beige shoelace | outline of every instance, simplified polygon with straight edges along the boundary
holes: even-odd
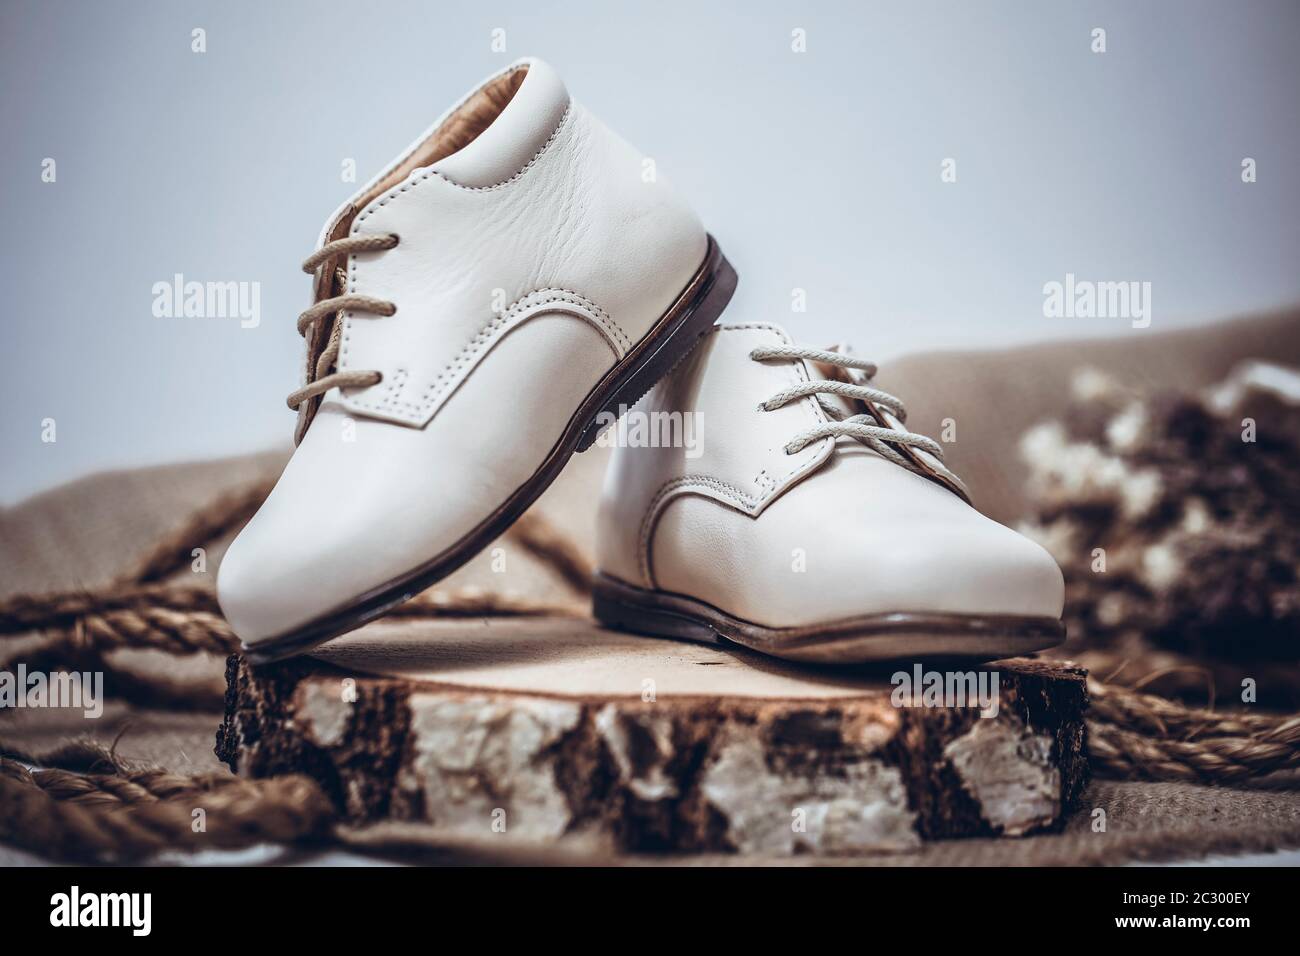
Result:
[[[777,359],[804,360],[827,364],[859,373],[857,382],[817,379],[792,386],[767,399],[760,407],[770,412],[800,398],[826,394],[857,400],[883,408],[902,426],[906,420],[906,411],[901,399],[869,384],[878,370],[875,364],[845,353],[795,346],[758,347],[749,354],[754,361]],[[906,446],[925,453],[937,461],[941,475],[967,494],[964,483],[944,465],[943,448],[931,438],[900,428],[881,426],[874,417],[866,413],[845,417],[841,409],[818,398],[819,404],[832,421],[801,432],[784,446],[787,455],[795,454],[812,442],[828,437],[849,437],[859,440],[888,460],[909,470],[928,477],[915,461],[898,451],[894,446]]]
[[[297,410],[300,404],[335,387],[361,387],[375,385],[383,379],[379,371],[359,370],[330,373],[338,357],[340,338],[338,321],[328,343],[313,367],[308,368],[306,384],[289,395],[287,401],[289,408]],[[364,295],[343,294],[318,301],[299,316],[297,326],[300,335],[304,336],[319,322],[331,316],[339,316],[345,310],[391,317],[396,311],[396,306],[391,302]],[[351,236],[328,242],[304,261],[303,270],[311,275],[323,263],[336,255],[392,249],[399,243],[399,237],[391,234]],[[336,281],[341,289],[346,286],[346,275],[340,268],[336,273]]]

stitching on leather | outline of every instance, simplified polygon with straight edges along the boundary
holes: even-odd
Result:
[[[345,311],[341,319],[342,329],[339,355],[336,364],[340,370],[347,366],[351,327],[353,315],[352,311]],[[356,282],[356,254],[350,254],[348,265],[348,294],[355,294]]]
[[[626,351],[631,349],[632,342],[625,332],[609,313],[592,300],[575,291],[561,288],[546,288],[532,291],[519,299],[506,310],[503,315],[558,301],[562,301],[581,306],[589,310],[594,318],[609,332],[611,337]],[[536,301],[528,301],[542,294],[550,297]]]
[[[549,311],[545,306],[561,302],[578,307],[582,310],[561,310],[585,321],[602,334],[617,361],[631,346],[631,342],[621,328],[604,309],[586,297],[570,290],[560,289],[540,289],[531,292],[517,300],[512,305],[481,328],[462,349],[435,377],[417,399],[405,401],[382,401],[377,404],[369,400],[353,399],[350,404],[359,409],[378,409],[385,406],[401,406],[408,416],[423,418],[462,380],[457,377],[466,367],[474,365],[508,329],[515,328],[536,317]],[[522,315],[520,322],[513,321]]]
[[[373,201],[369,207],[354,220],[350,232],[355,234],[364,220],[374,214],[378,209],[395,200],[402,194],[431,178],[437,178],[459,189],[475,192],[486,192],[502,188],[516,182],[532,168],[555,141],[573,113],[574,102],[570,99],[560,120],[548,138],[528,162],[510,177],[497,183],[486,186],[467,186],[450,179],[432,168],[428,169],[416,176],[391,189],[380,198]]]
[[[657,523],[658,513],[666,504],[666,498],[683,487],[710,487],[739,504],[755,507],[772,497],[773,492],[801,473],[825,461],[824,449],[831,440],[828,436],[810,447],[812,455],[776,479],[772,487],[756,497],[749,495],[727,482],[708,476],[683,476],[667,481],[652,498],[641,521],[637,559],[644,580],[652,587],[656,586],[652,573],[650,557],[651,536]],[[742,325],[717,325],[714,330],[747,331],[767,331],[775,333],[788,344],[790,339],[779,327],[765,323],[751,323]],[[807,411],[815,424],[827,422],[823,411],[812,395],[800,400],[799,404]],[[797,379],[805,382],[809,380],[805,364],[801,361],[790,365]]]
[[[775,333],[787,344],[791,342],[790,338],[779,326],[769,323],[746,323],[744,324],[724,324],[718,325],[711,331],[743,331],[752,330],[769,331]]]
[[[728,483],[706,476],[688,476],[668,481],[653,498],[642,521],[637,558],[643,578],[651,587],[657,586],[652,575],[650,556],[651,536],[658,520],[658,513],[666,506],[668,497],[677,497],[678,488],[705,486],[714,488],[733,500],[740,496],[742,504],[749,500],[757,504],[771,496],[769,492],[755,500]],[[785,476],[782,482],[826,461],[819,448],[816,453]],[[735,494],[727,494],[728,490]]]
[[[653,496],[644,514],[638,534],[637,558],[643,580],[653,587],[654,583],[650,573],[649,550],[650,538],[661,503],[671,494],[679,488],[704,486],[711,488],[733,501],[742,505],[750,504],[752,500],[747,494],[729,483],[707,476],[683,476],[667,481]]]
[[[575,314],[592,324],[609,331],[600,317],[612,322],[607,313],[581,295],[565,290],[553,290],[545,289],[529,293],[484,326],[479,331],[461,351],[435,378],[426,389],[420,404],[427,410],[438,403],[449,388],[454,384],[457,375],[463,367],[485,352],[496,337],[495,333],[508,327],[514,317],[534,307],[559,302],[580,305],[595,310],[599,315]],[[560,293],[538,302],[527,302],[530,297],[551,292]],[[621,358],[618,347],[621,336],[621,328],[613,344],[616,358]],[[440,388],[437,384],[445,378],[446,382]],[[528,315],[522,321],[526,321],[536,316]]]
[[[485,79],[481,85],[467,92],[449,108],[444,115],[419,138],[406,147],[401,153],[378,173],[364,184],[348,201],[349,206],[356,198],[364,195],[375,185],[404,163],[412,156],[436,133],[441,130],[450,117],[458,111],[487,86],[503,78],[528,68],[528,64],[516,63],[502,69],[497,73]],[[327,228],[331,229],[337,225],[337,217],[333,217]]]
[[[373,407],[382,408],[405,404],[397,400],[404,388],[407,376],[407,370],[400,368],[395,370],[391,379],[386,377],[384,381],[384,387],[381,393],[384,397]]]
[[[827,419],[815,397],[809,396],[800,400],[800,406],[807,411],[814,425],[826,423]],[[779,327],[762,323],[754,323],[745,326],[721,327],[733,330],[758,330],[775,332],[786,342],[791,341]],[[805,363],[800,361],[789,365],[798,381],[806,382],[810,381]],[[805,467],[805,465],[797,465],[775,480],[774,489],[782,485]],[[814,456],[810,461],[815,460],[827,441],[832,440],[828,437],[821,439],[813,446]],[[772,492],[768,491],[756,500],[760,502],[770,497]]]

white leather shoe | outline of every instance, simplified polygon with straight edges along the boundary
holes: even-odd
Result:
[[[875,367],[844,352],[800,349],[774,324],[722,325],[630,411],[607,474],[598,523],[598,565],[594,609],[598,620],[620,629],[698,640],[726,639],[775,656],[797,660],[851,662],[948,657],[993,659],[1048,647],[1062,641],[1063,575],[1043,548],[981,514],[968,503],[962,483],[944,467],[939,444],[906,430],[899,400],[869,385]],[[691,441],[667,442],[664,436],[689,435]]]
[[[298,321],[308,345],[308,381],[289,400],[299,412],[296,451],[270,497],[225,555],[217,581],[221,607],[253,660],[267,660],[294,654],[377,616],[453,571],[503,532],[553,480],[572,453],[590,445],[609,411],[634,401],[697,342],[729,300],[737,278],[691,210],[641,156],[573,100],[553,70],[539,60],[523,60],[489,79],[448,112],[410,148],[331,217],[304,268],[315,275],[315,303]]]

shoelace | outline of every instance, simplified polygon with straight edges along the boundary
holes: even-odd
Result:
[[[884,409],[901,424],[906,423],[906,409],[899,398],[870,384],[878,369],[874,363],[844,353],[797,346],[758,347],[749,354],[754,361],[775,359],[806,360],[857,371],[861,375],[856,383],[817,379],[792,386],[779,392],[761,404],[762,409],[771,411],[803,397],[831,395],[858,400]],[[943,476],[967,494],[964,483],[944,465],[943,448],[931,438],[899,428],[883,426],[869,413],[845,417],[842,410],[818,398],[819,404],[832,421],[801,432],[784,446],[787,455],[795,454],[812,442],[828,437],[849,437],[859,440],[886,459],[909,470],[925,476],[925,471],[893,446],[906,446],[926,453],[937,461]]]
[[[339,354],[340,338],[337,329],[318,358],[314,368],[308,367],[307,384],[288,395],[288,408],[297,410],[300,404],[335,387],[362,387],[377,384],[383,379],[379,371],[358,370],[329,373]],[[364,295],[343,294],[318,301],[299,316],[297,326],[299,334],[306,337],[308,330],[324,319],[347,310],[391,317],[396,311],[396,306],[391,302]],[[311,275],[322,262],[341,254],[387,250],[399,245],[399,237],[391,234],[346,237],[327,243],[305,260],[301,268]],[[342,270],[336,270],[336,281],[341,289],[346,286],[346,277]]]

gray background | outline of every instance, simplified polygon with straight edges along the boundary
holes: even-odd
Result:
[[[650,156],[693,202],[743,276],[728,319],[779,321],[812,345],[847,339],[869,357],[1090,335],[1140,334],[1300,302],[1300,100],[1300,5],[1294,2],[996,3],[642,3],[93,3],[0,1],[0,182],[5,216],[0,273],[5,295],[0,375],[0,502],[10,503],[41,488],[97,469],[221,455],[288,443],[293,417],[282,401],[300,377],[300,342],[293,325],[310,292],[299,267],[327,214],[356,187],[339,181],[342,160],[353,157],[363,182],[482,76],[521,55],[541,55],[557,67],[574,95]],[[1149,330],[1132,330],[1124,319],[1045,319],[1041,286],[1070,272],[1089,279],[1151,281],[1155,316]],[[188,279],[261,282],[261,327],[241,330],[236,319],[155,319],[150,287],[179,271]],[[1258,160],[1259,182],[1240,182],[1242,157]],[[1107,29],[1108,53],[1090,52],[1090,30]],[[207,29],[207,53],[190,52],[191,28]],[[939,182],[944,157],[957,159],[958,183]],[[807,289],[808,312],[791,314],[792,288]],[[41,419],[57,420],[58,442],[40,442]],[[43,158],[57,160],[58,183],[40,182]],[[490,52],[490,31],[505,28],[508,52]],[[807,30],[808,52],[790,51],[793,28]]]

